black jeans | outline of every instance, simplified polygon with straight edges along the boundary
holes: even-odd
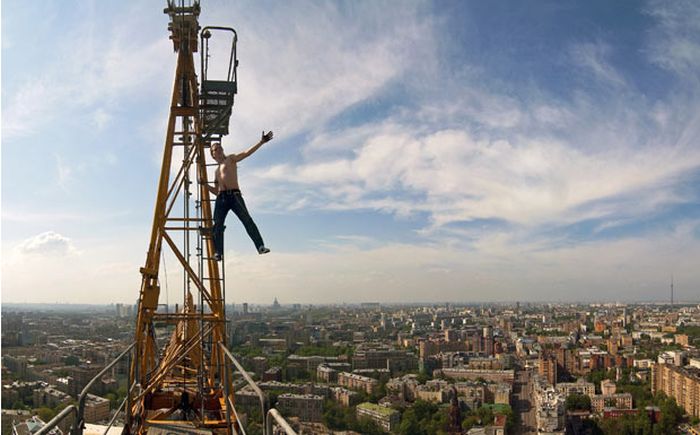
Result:
[[[224,223],[229,210],[233,211],[243,224],[249,236],[255,244],[256,250],[265,245],[256,225],[249,214],[242,196],[239,190],[235,189],[221,192],[217,196],[215,204],[214,217],[213,239],[216,253],[223,256],[224,248]]]

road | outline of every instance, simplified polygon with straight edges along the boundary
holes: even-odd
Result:
[[[516,368],[516,375],[513,390],[513,399],[514,411],[519,414],[520,423],[516,428],[515,435],[537,435],[534,404],[532,397],[533,388],[530,371]]]

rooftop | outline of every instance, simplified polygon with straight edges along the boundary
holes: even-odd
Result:
[[[357,405],[357,409],[363,409],[374,412],[380,414],[384,416],[389,416],[393,414],[399,412],[394,409],[382,406],[369,402],[365,402]]]

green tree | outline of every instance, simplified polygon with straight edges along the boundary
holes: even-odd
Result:
[[[600,389],[600,382],[605,379],[613,380],[615,377],[615,371],[611,369],[612,370],[601,370],[595,370],[590,372],[586,377],[587,381],[594,383],[596,389],[596,393],[600,394],[601,390]]]
[[[382,381],[374,387],[371,395],[370,396],[369,400],[374,403],[378,403],[378,402],[381,398],[385,397],[387,393],[386,388],[386,381]]]
[[[80,363],[80,359],[76,356],[74,355],[70,355],[64,358],[64,363],[67,365],[76,366]]]
[[[591,407],[591,401],[589,396],[575,393],[568,396],[566,400],[566,409],[570,411],[577,410],[583,410],[590,411]]]
[[[482,425],[486,425],[491,424],[494,420],[494,415],[492,409],[490,408],[492,407],[482,406],[478,408],[476,413],[480,420]]]
[[[421,425],[422,429],[429,434],[439,434],[437,435],[445,434],[448,424],[448,407],[441,407],[443,408],[438,408],[437,412],[433,413],[428,420],[424,420]]]
[[[46,407],[41,407],[36,410],[37,413],[40,418],[45,422],[47,422],[51,420],[56,414],[54,410],[50,408]]]
[[[418,419],[413,409],[408,409],[403,413],[399,427],[399,434],[404,435],[428,435],[420,427]]]
[[[675,399],[669,397],[662,393],[658,393],[656,400],[661,412],[661,417],[659,422],[655,429],[659,429],[663,433],[674,433],[676,427],[682,419],[684,412],[682,408],[677,405]]]
[[[110,405],[111,409],[115,409],[119,406],[120,402],[119,402],[116,394],[114,393],[108,393],[104,395],[104,398],[108,399],[110,401]]]
[[[414,412],[418,420],[423,420],[428,418],[438,410],[438,406],[434,403],[422,400],[415,400],[413,407],[411,408]]]
[[[421,372],[423,373],[421,373],[418,374],[416,380],[421,384],[425,384],[427,381],[432,379],[432,377],[430,374]]]
[[[354,425],[353,430],[368,435],[383,435],[384,433],[383,429],[376,423],[372,420],[366,417],[358,419]]]
[[[478,416],[472,414],[468,414],[463,418],[462,423],[462,428],[467,431],[480,423],[480,420]]]
[[[347,415],[343,408],[333,400],[326,400],[324,403],[324,407],[323,418],[324,422],[329,428],[337,430],[344,430],[348,429]]]

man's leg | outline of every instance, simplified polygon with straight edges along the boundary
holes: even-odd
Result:
[[[225,228],[224,224],[229,208],[222,193],[217,196],[215,204],[214,215],[213,237],[215,252],[215,256],[218,260],[223,257],[224,243],[224,232]]]
[[[265,253],[261,249],[265,249],[263,240],[257,227],[250,215],[241,194],[235,194],[233,202],[232,209],[243,224],[249,236],[254,243],[259,253]]]

